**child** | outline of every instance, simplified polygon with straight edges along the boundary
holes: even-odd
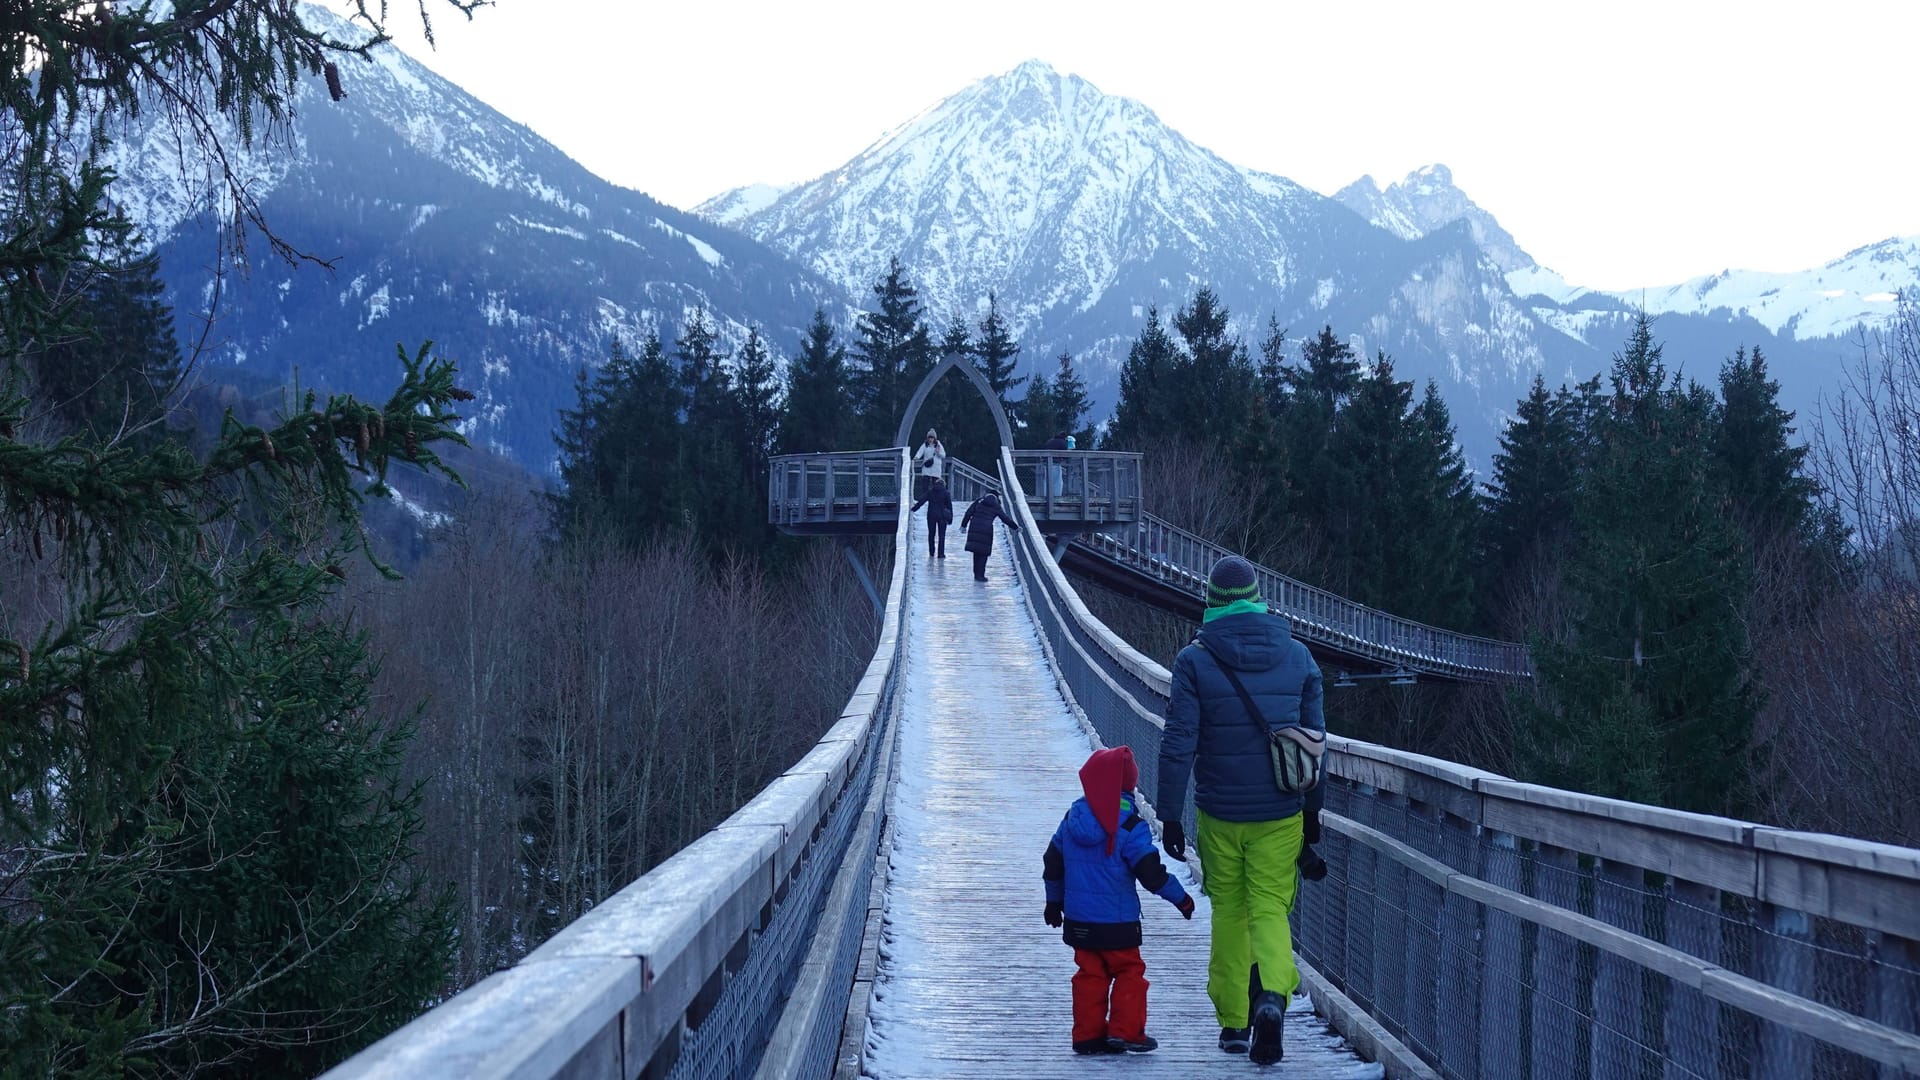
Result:
[[[1142,1053],[1157,1049],[1157,1041],[1145,1034],[1147,983],[1139,950],[1142,938],[1136,880],[1192,917],[1194,902],[1160,862],[1150,830],[1133,809],[1138,770],[1129,747],[1096,750],[1079,772],[1085,796],[1072,804],[1046,850],[1043,876],[1047,900],[1043,917],[1049,926],[1064,927],[1063,939],[1074,948],[1078,971],[1072,978],[1073,1023],[1072,1044],[1075,1054]]]

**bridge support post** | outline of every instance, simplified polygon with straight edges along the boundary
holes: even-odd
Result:
[[[1563,934],[1543,928],[1536,928],[1531,1031],[1532,1043],[1531,1077],[1539,1078],[1587,1076],[1590,1068],[1593,962],[1590,948]],[[1536,852],[1532,897],[1569,911],[1583,911],[1578,858],[1571,850],[1541,845]]]
[[[1480,987],[1481,1000],[1479,1050],[1481,1076],[1524,1077],[1531,1075],[1528,1065],[1531,1049],[1528,1038],[1532,996],[1529,987],[1538,965],[1529,950],[1533,935],[1517,916],[1488,907],[1482,909],[1485,933],[1483,977]],[[1524,891],[1524,870],[1515,836],[1489,831],[1484,856],[1484,877],[1489,883],[1514,891]]]
[[[851,541],[842,539],[840,546],[855,575],[869,598],[877,617],[884,618],[886,605],[880,596],[870,575],[862,562]],[[896,552],[895,558],[907,558],[907,552]]]
[[[1743,1057],[1728,1063],[1730,1070],[1722,1067],[1721,1006],[1699,990],[1675,982],[1670,985],[1664,1025],[1664,1042],[1667,1060],[1664,1075],[1669,1080],[1744,1073],[1748,1066]],[[1666,943],[1708,963],[1720,964],[1722,952],[1721,896],[1718,890],[1683,880],[1672,881],[1666,906]]]
[[[1872,954],[1875,958],[1868,994],[1870,1019],[1906,1032],[1920,1030],[1920,950],[1914,942],[1888,935],[1878,934],[1871,939]],[[1899,1074],[1898,1068],[1882,1065],[1876,1075],[1882,1080],[1894,1080]]]
[[[1592,1068],[1594,1076],[1644,1076],[1642,1057],[1657,1043],[1658,1033],[1645,1030],[1642,969],[1623,958],[1602,951],[1597,958],[1596,982],[1593,991],[1593,1029]],[[1595,888],[1595,917],[1638,936],[1655,937],[1649,926],[1644,871],[1627,863],[1605,862]]]
[[[1812,997],[1815,988],[1811,920],[1804,912],[1765,904],[1758,910],[1754,952],[1758,978],[1766,984],[1802,997]],[[1807,1037],[1764,1019],[1760,1021],[1759,1040],[1753,1075],[1764,1080],[1786,1080],[1790,1077],[1805,1077],[1813,1075],[1813,1042]]]
[[[1493,988],[1488,950],[1494,939],[1484,921],[1485,909],[1457,893],[1434,886],[1439,927],[1435,1039],[1443,1074],[1453,1076],[1498,1075],[1482,1069],[1480,1039],[1489,999],[1497,1000],[1502,990]],[[1442,847],[1451,866],[1474,876],[1483,876],[1480,845],[1473,823],[1448,813],[1442,823]]]

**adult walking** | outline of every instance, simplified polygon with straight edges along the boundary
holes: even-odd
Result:
[[[944,544],[946,532],[953,518],[952,500],[950,492],[943,480],[935,478],[929,486],[924,496],[912,505],[910,512],[917,512],[923,505],[927,506],[927,539],[930,558],[944,558]]]
[[[1286,1001],[1300,984],[1287,920],[1296,898],[1300,869],[1315,877],[1325,866],[1307,845],[1317,842],[1324,789],[1317,781],[1318,754],[1302,759],[1301,746],[1324,745],[1321,672],[1305,646],[1292,637],[1288,621],[1267,612],[1252,565],[1238,556],[1219,559],[1209,574],[1202,628],[1175,659],[1158,768],[1158,798],[1166,850],[1176,859],[1185,859],[1186,840],[1180,818],[1191,772],[1198,815],[1197,846],[1212,919],[1208,988],[1221,1028],[1219,1047],[1265,1065],[1281,1060]],[[1303,760],[1312,773],[1298,773]]]
[[[926,434],[923,444],[917,449],[913,457],[916,485],[916,498],[923,497],[932,480],[943,479],[947,454],[935,430],[930,428]]]
[[[1016,523],[1003,510],[996,494],[989,492],[976,499],[969,507],[960,522],[967,535],[965,549],[973,554],[974,580],[987,581],[985,570],[993,546],[993,529],[995,520],[1004,521],[1011,528],[1017,528]]]

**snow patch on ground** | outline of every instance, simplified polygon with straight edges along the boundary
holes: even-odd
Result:
[[[561,226],[556,226],[534,221],[515,215],[510,215],[510,220],[526,228],[581,240],[587,239],[586,234],[574,228]]]

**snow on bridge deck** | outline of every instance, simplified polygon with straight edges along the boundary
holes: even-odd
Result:
[[[1041,854],[1069,803],[1080,794],[1077,772],[1092,746],[1055,685],[1001,534],[984,585],[971,580],[971,555],[956,549],[964,534],[949,535],[956,547],[945,560],[927,560],[921,521],[916,517],[908,550],[910,607],[889,887],[864,1073],[883,1080],[938,1077],[1179,1078],[1256,1074],[1303,1078],[1378,1078],[1380,1068],[1359,1060],[1298,997],[1288,1015],[1285,1063],[1266,1071],[1217,1049],[1218,1026],[1205,991],[1210,906],[1200,897],[1191,923],[1158,897],[1142,892],[1149,1001],[1148,1030],[1161,1044],[1154,1054],[1079,1058],[1070,1051],[1072,952],[1042,920]]]

